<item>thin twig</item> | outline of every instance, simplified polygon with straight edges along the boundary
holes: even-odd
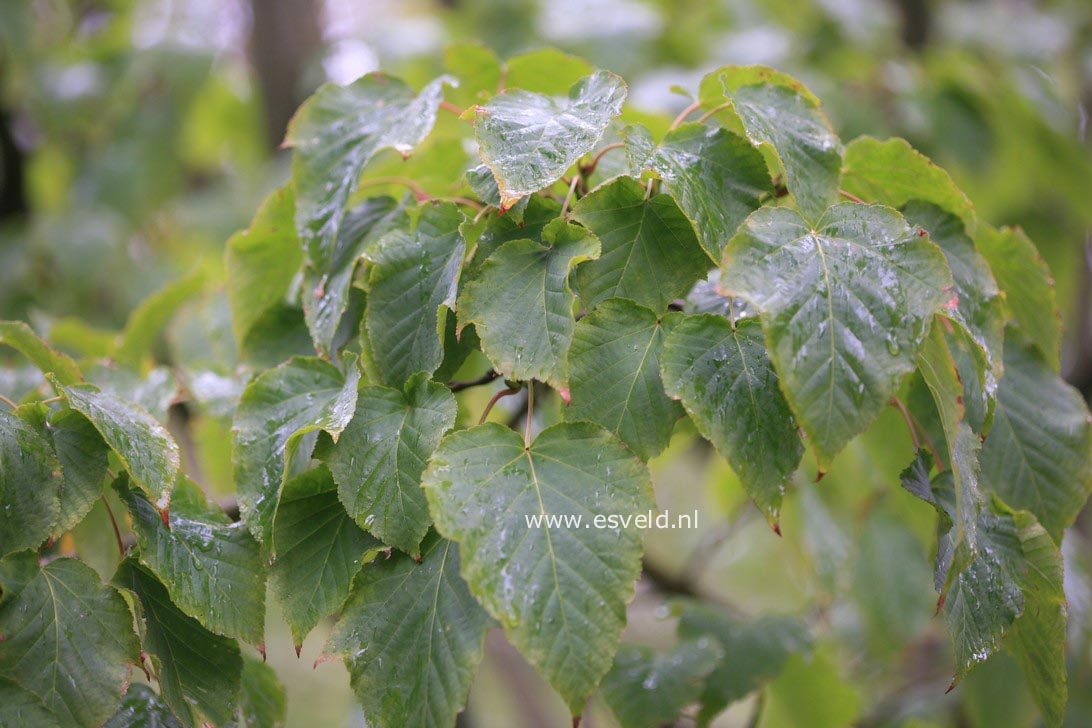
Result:
[[[525,443],[525,448],[530,448],[531,440],[531,429],[534,405],[534,381],[532,380],[528,385],[528,390],[527,413],[524,437]]]
[[[610,150],[621,148],[625,146],[625,142],[616,142],[607,145],[600,149],[586,166],[582,170],[583,175],[586,177],[590,176],[595,170],[602,157]]]
[[[669,130],[673,130],[683,123],[689,115],[700,108],[701,108],[701,100],[692,103],[682,110],[670,125]]]
[[[457,381],[448,382],[449,389],[453,392],[459,392],[472,387],[479,386],[491,382],[497,378],[500,374],[495,370],[490,370],[481,376],[473,380]]]
[[[517,387],[513,387],[496,392],[487,404],[479,420],[478,424],[484,424],[494,405],[503,397],[517,394],[521,389]]]
[[[473,208],[477,211],[482,211],[484,207],[483,203],[466,197],[454,196],[450,196],[446,197],[443,196],[439,197],[431,198],[437,201],[445,201],[468,206]]]
[[[860,204],[867,204],[864,200],[843,189],[839,189],[838,192],[841,196],[853,202]]]
[[[381,176],[363,180],[358,183],[358,187],[365,187],[387,185],[400,185],[409,188],[419,202],[427,201],[433,198],[420,184],[410,178],[398,176]]]
[[[17,409],[18,405],[10,399],[5,396],[0,395],[0,401],[6,404],[13,409]]]
[[[697,123],[702,124],[718,112],[732,107],[732,102],[726,102],[712,108],[703,114],[697,119]]]
[[[907,425],[913,443],[915,448],[915,452],[921,449],[921,440],[924,439],[927,448],[930,452],[935,462],[938,471],[944,470],[944,466],[937,450],[925,430],[905,405],[897,396],[893,396],[889,403],[900,411]]]
[[[459,117],[460,117],[467,111],[445,100],[439,102],[439,107],[454,114]]]
[[[573,176],[568,192],[562,206],[561,215],[564,216],[567,211],[572,198],[574,196],[576,187],[580,179],[580,175],[578,174]]]
[[[104,494],[101,498],[106,510],[114,532],[119,553],[119,554],[123,559],[125,555],[125,551],[120,531],[116,519],[105,495]]]

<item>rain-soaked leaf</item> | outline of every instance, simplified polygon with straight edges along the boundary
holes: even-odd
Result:
[[[645,646],[621,645],[615,657],[614,664],[600,686],[603,698],[618,719],[623,728],[651,728],[671,724],[686,706],[698,702],[704,687],[704,681],[723,657],[723,651],[713,638],[703,637],[690,641],[682,641],[669,651],[659,653]]]

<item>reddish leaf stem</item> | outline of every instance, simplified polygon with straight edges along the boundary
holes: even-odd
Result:
[[[690,114],[701,108],[701,104],[700,100],[692,103],[682,110],[670,125],[669,130],[673,130],[683,123]]]
[[[513,387],[507,389],[501,390],[494,394],[493,396],[487,404],[479,420],[479,424],[484,424],[491,410],[500,399],[506,396],[517,394],[520,390],[518,387]]]

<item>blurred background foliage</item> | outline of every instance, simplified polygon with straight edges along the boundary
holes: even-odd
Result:
[[[212,494],[230,499],[230,413],[248,370],[237,359],[222,283],[224,240],[247,224],[263,196],[288,176],[286,153],[277,150],[294,107],[326,79],[344,83],[380,67],[418,85],[484,51],[450,44],[476,42],[504,57],[545,46],[559,47],[627,78],[632,108],[668,119],[685,105],[703,73],[724,63],[773,65],[800,78],[819,96],[842,138],[902,136],[945,168],[973,200],[982,220],[1025,228],[1053,270],[1066,331],[1062,373],[1087,396],[1092,392],[1092,287],[1089,270],[1092,221],[1092,153],[1086,131],[1092,102],[1092,2],[1075,0],[393,0],[0,0],[0,319],[26,319],[62,350],[101,362],[90,378],[137,400],[170,424],[185,449],[187,470]],[[819,639],[811,656],[798,656],[764,692],[733,705],[716,724],[776,726],[1030,726],[1038,719],[1016,665],[1002,653],[949,694],[951,648],[935,618],[929,561],[934,535],[933,512],[898,488],[898,473],[912,458],[904,426],[892,410],[840,457],[820,485],[813,482],[815,463],[805,465],[785,506],[781,539],[771,532],[726,465],[685,425],[653,467],[661,508],[701,511],[699,530],[646,533],[647,565],[625,639],[662,646],[673,638],[671,599],[707,596],[747,614],[806,614]],[[489,635],[487,655],[462,722],[473,726],[558,725],[568,721],[562,704],[497,633]],[[268,656],[287,687],[289,725],[360,725],[344,672],[334,663],[311,670],[324,637],[314,635],[297,661],[286,627],[271,618]],[[1070,726],[1092,726],[1092,518],[1087,510],[1065,541],[1070,618]],[[96,512],[72,534],[71,547],[108,577],[117,559],[104,514]],[[441,128],[436,140],[420,151],[438,170],[425,186],[435,195],[460,190],[466,150],[451,150]],[[17,397],[38,386],[41,376],[13,357],[0,360],[0,392]],[[124,332],[149,333],[153,355],[133,356]],[[279,343],[278,356],[308,350],[307,334]],[[375,159],[372,173],[399,173],[394,154]],[[585,725],[612,725],[610,713],[598,704]],[[464,88],[448,98],[467,105],[475,98]],[[557,57],[558,78],[566,77],[566,58]]]

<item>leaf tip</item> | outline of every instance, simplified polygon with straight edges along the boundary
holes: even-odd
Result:
[[[817,472],[816,476],[813,482],[818,483],[824,478],[827,473],[827,469],[820,468]]]
[[[558,393],[564,402],[566,406],[571,405],[571,391],[569,387],[563,387],[558,390]]]
[[[263,663],[267,661],[267,656],[265,643],[263,642],[257,645],[257,649],[261,655]]]
[[[302,644],[295,644],[294,647],[297,659],[299,659],[301,654],[302,646]]]

